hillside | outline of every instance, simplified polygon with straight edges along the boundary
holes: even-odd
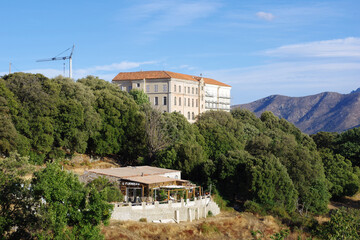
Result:
[[[360,126],[360,89],[359,89],[349,94],[341,94],[333,92],[326,92],[314,95],[302,97],[291,97],[279,95],[274,95],[246,104],[235,105],[231,108],[244,108],[253,112],[259,117],[263,111],[271,111],[277,116],[285,119],[293,123],[305,133],[312,134],[322,131],[331,132],[341,132],[356,127]]]

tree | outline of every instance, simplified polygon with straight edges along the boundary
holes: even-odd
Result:
[[[330,192],[332,196],[336,198],[344,196],[352,196],[357,193],[360,187],[360,183],[359,176],[355,173],[353,168],[351,162],[339,154],[333,154],[333,152],[328,149],[324,149],[320,151],[320,152],[324,166],[326,178],[331,184],[330,188]]]
[[[328,240],[343,239],[355,240],[360,238],[360,211],[356,209],[351,209],[342,208],[335,210],[331,213],[330,221],[318,227],[317,235],[322,239]]]
[[[111,215],[112,205],[106,203],[104,196],[93,187],[87,188],[82,184],[74,174],[62,170],[58,164],[53,163],[48,165],[45,169],[35,173],[32,183],[32,188],[35,199],[42,199],[43,203],[38,210],[39,216],[43,226],[43,230],[38,233],[38,238],[55,239],[73,238],[80,239],[101,239],[99,225],[107,222]]]
[[[340,154],[351,161],[352,162],[354,166],[356,166],[360,167],[360,127],[352,129],[346,131],[339,135],[336,141],[337,145],[335,152]]]
[[[151,163],[154,159],[153,158],[156,153],[160,151],[165,149],[173,143],[173,139],[167,131],[166,128],[166,123],[163,118],[162,114],[158,111],[148,107],[145,111],[145,130],[148,155]]]
[[[145,92],[141,90],[136,89],[132,89],[129,93],[133,98],[136,103],[140,106],[144,107],[149,105],[150,104],[148,95]]]
[[[101,176],[95,179],[88,184],[88,187],[93,187],[99,192],[105,196],[106,201],[111,202],[122,202],[124,198],[123,194],[120,190],[120,186],[114,182],[110,182],[107,178]]]
[[[38,224],[38,219],[36,213],[36,208],[39,204],[33,198],[31,194],[29,183],[22,178],[26,174],[30,173],[32,169],[29,164],[27,158],[23,157],[16,153],[10,153],[9,157],[4,159],[0,159],[0,216],[0,239],[30,239],[33,233],[33,229],[40,228]]]
[[[0,79],[0,124],[1,122],[0,129],[0,155],[8,155],[12,151],[16,149],[18,134],[12,121],[12,114],[16,114],[17,103],[14,98],[14,94],[7,88],[3,79]]]
[[[99,114],[101,121],[100,129],[89,139],[89,152],[100,155],[117,154],[124,162],[133,163],[144,151],[145,142],[144,119],[144,114],[139,111],[139,107],[127,92],[122,91],[115,85],[100,79],[90,76],[89,77],[78,80],[78,83],[82,84],[92,90],[95,97],[95,100],[93,104],[95,111]]]

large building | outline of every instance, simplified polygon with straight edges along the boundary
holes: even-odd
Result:
[[[194,122],[197,116],[201,113],[208,110],[219,110],[230,111],[230,96],[231,86],[210,78],[195,76],[167,71],[141,71],[137,72],[121,72],[111,81],[123,90],[128,92],[133,89],[143,90],[149,97],[150,103],[156,108],[164,112],[178,112],[184,115],[190,122]]]

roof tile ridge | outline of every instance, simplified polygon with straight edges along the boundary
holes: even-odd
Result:
[[[172,77],[168,72],[170,71],[163,70],[163,71],[169,78],[173,78]]]

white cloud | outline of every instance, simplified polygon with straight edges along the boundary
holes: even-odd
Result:
[[[360,38],[349,37],[349,38],[330,40],[322,41],[318,41],[306,43],[287,45],[265,51],[264,53],[269,56],[282,57],[314,57],[318,58],[321,57],[325,58],[342,57],[360,57]]]
[[[84,75],[88,75],[93,74],[100,71],[122,71],[126,70],[140,67],[142,65],[146,65],[158,63],[156,61],[152,61],[136,62],[122,61],[124,62],[109,64],[111,65],[104,65],[96,66],[88,68],[82,69],[77,69],[76,72],[78,74]]]
[[[177,67],[172,67],[175,69],[180,69],[191,70],[195,70],[196,68],[192,66],[186,64],[182,64],[184,65],[181,65]]]
[[[326,91],[331,91],[343,93],[347,93],[359,87],[360,66],[360,62],[342,62],[336,63],[321,61],[300,61],[298,62],[290,62],[276,63],[243,68],[224,69],[213,71],[206,71],[207,75],[212,78],[219,80],[232,85],[232,104],[251,102],[264,97],[275,94],[280,94],[290,96],[303,96],[320,93]]]
[[[24,72],[28,73],[32,73],[35,74],[40,73],[46,76],[47,77],[51,78],[61,75],[63,75],[63,71],[55,69],[47,68],[49,69],[35,69],[25,70]],[[68,76],[68,72],[65,72],[66,76]]]
[[[172,30],[177,27],[189,25],[198,19],[207,17],[208,16],[215,12],[220,5],[217,1],[195,1],[161,0],[154,0],[144,4],[135,6],[125,10],[121,15],[121,19],[127,22],[134,21],[139,25],[139,21],[143,21],[142,27],[144,27],[143,32],[150,34],[159,33]]]
[[[256,15],[258,18],[268,21],[272,21],[274,19],[274,15],[271,13],[261,12],[257,12]]]
[[[96,66],[88,68],[80,69],[73,69],[73,79],[77,79],[85,77],[89,75],[94,75],[100,78],[105,80],[110,81],[115,77],[118,72],[141,67],[143,65],[157,64],[157,61],[132,62],[128,61],[122,61],[124,62],[109,64],[111,65],[104,65]],[[64,75],[64,72],[60,70],[48,68],[49,69],[34,69],[26,70],[23,72],[32,73],[41,73],[47,77],[52,78],[60,75]],[[65,76],[68,77],[68,69],[66,69]],[[2,74],[4,75],[8,73]]]

